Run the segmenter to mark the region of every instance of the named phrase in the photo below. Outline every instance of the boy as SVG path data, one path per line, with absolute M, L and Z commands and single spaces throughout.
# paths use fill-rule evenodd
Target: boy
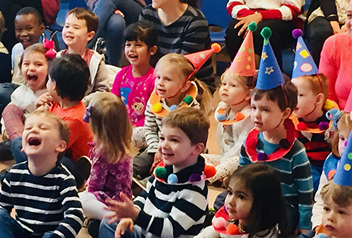
M 104 57 L 95 51 L 87 48 L 86 45 L 93 37 L 98 27 L 98 17 L 92 12 L 83 8 L 74 8 L 67 13 L 64 26 L 62 33 L 62 37 L 65 44 L 67 45 L 68 49 L 58 52 L 57 57 L 60 57 L 66 54 L 79 54 L 86 62 L 89 67 L 90 75 L 90 80 L 88 86 L 83 102 L 88 105 L 91 97 L 94 96 L 93 92 L 105 91 L 109 91 L 108 72 L 104 62 Z
M 0 237 L 22 237 L 24 238 L 35 237 L 61 237 L 72 238 L 76 236 L 80 229 L 83 222 L 83 217 L 81 204 L 78 197 L 74 179 L 66 167 L 57 162 L 62 156 L 67 146 L 69 139 L 69 131 L 66 124 L 59 118 L 55 115 L 44 110 L 35 110 L 26 121 L 23 136 L 23 151 L 28 155 L 28 161 L 21 163 L 15 165 L 6 176 L 2 184 L 0 192 Z M 16 220 L 9 215 L 14 207 L 16 214 Z
M 163 119 L 161 127 L 160 141 L 158 146 L 158 150 L 162 157 L 165 167 L 159 167 L 155 170 L 154 174 L 148 182 L 147 187 L 133 202 L 125 195 L 121 193 L 122 202 L 118 202 L 110 199 L 106 201 L 110 210 L 114 212 L 109 217 L 113 224 L 108 224 L 109 219 L 104 219 L 101 224 L 99 237 L 104 238 L 114 237 L 114 230 L 117 237 L 191 237 L 199 233 L 203 226 L 207 210 L 207 187 L 204 180 L 199 180 L 204 170 L 204 158 L 199 155 L 203 150 L 207 141 L 209 125 L 208 118 L 199 109 L 184 107 L 170 112 Z M 121 220 L 117 225 L 116 221 L 121 218 Z M 197 176 L 199 179 L 191 179 Z
M 332 109 L 325 106 L 334 105 L 329 99 L 327 102 L 328 92 L 328 80 L 324 75 L 319 73 L 317 68 L 301 36 L 298 36 L 295 58 L 295 67 L 292 74 L 292 83 L 296 86 L 298 93 L 298 101 L 297 106 L 294 110 L 294 116 L 291 118 L 296 126 L 298 140 L 304 144 L 310 162 L 314 188 L 314 192 L 316 192 L 318 188 L 323 165 L 326 158 L 332 150 L 329 135 L 329 120 L 325 115 L 326 111 Z M 301 33 L 300 29 L 293 32 Z
M 255 127 L 249 134 L 242 147 L 239 159 L 239 167 L 254 162 L 264 162 L 276 169 L 280 176 L 283 194 L 286 200 L 288 216 L 288 230 L 293 232 L 298 227 L 303 234 L 307 229 L 311 229 L 311 223 L 310 219 L 312 214 L 313 188 L 309 162 L 304 147 L 295 137 L 295 129 L 293 124 L 289 117 L 297 104 L 297 91 L 294 85 L 287 79 L 285 80 L 280 70 L 268 40 L 265 38 L 256 86 L 251 93 L 251 103 L 252 109 L 251 118 Z

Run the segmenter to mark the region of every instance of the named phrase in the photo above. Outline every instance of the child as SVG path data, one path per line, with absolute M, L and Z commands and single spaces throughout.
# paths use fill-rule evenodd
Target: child
M 227 181 L 227 193 L 224 206 L 216 213 L 212 222 L 213 226 L 206 227 L 196 238 L 216 237 L 225 237 L 230 236 L 229 231 L 229 224 L 237 224 L 240 233 L 248 233 L 249 237 L 266 237 L 270 238 L 285 237 L 285 226 L 284 222 L 286 218 L 285 205 L 284 199 L 282 195 L 279 179 L 275 175 L 275 170 L 269 166 L 263 163 L 254 163 L 238 168 L 230 177 Z M 224 219 L 226 223 L 220 226 L 219 222 Z
M 251 109 L 250 104 L 250 93 L 255 84 L 255 68 L 252 31 L 257 27 L 255 23 L 249 25 L 249 32 L 243 42 L 242 49 L 237 54 L 231 65 L 221 76 L 221 84 L 219 94 L 221 101 L 215 112 L 215 118 L 219 123 L 217 129 L 217 133 L 218 143 L 221 149 L 221 156 L 215 155 L 204 154 L 207 164 L 211 164 L 216 165 L 216 175 L 209 179 L 210 183 L 220 179 L 223 179 L 230 175 L 237 169 L 238 163 L 238 157 L 242 143 L 247 136 L 249 132 L 254 126 L 250 118 Z M 214 157 L 213 161 L 209 160 L 209 157 Z M 250 59 L 250 61 L 246 60 L 241 59 Z
M 96 95 L 90 102 L 87 119 L 89 119 L 91 128 L 95 136 L 95 140 L 89 153 L 89 157 L 92 161 L 92 167 L 90 177 L 88 183 L 88 192 L 84 192 L 79 194 L 82 203 L 84 215 L 89 218 L 92 218 L 100 220 L 109 213 L 105 208 L 105 199 L 110 198 L 121 202 L 120 193 L 122 192 L 130 198 L 132 197 L 131 184 L 132 186 L 132 161 L 131 154 L 133 151 L 131 141 L 132 129 L 125 106 L 121 99 L 111 93 L 103 92 Z M 88 231 L 91 235 L 90 228 L 88 225 Z
M 263 49 L 256 86 L 251 93 L 251 101 L 252 111 L 251 118 L 255 127 L 249 134 L 242 147 L 239 159 L 239 166 L 241 166 L 255 162 L 262 161 L 273 167 L 280 175 L 281 188 L 286 201 L 286 207 L 288 214 L 288 230 L 291 234 L 296 228 L 300 228 L 302 233 L 311 228 L 310 218 L 313 199 L 313 187 L 310 166 L 304 147 L 295 137 L 295 129 L 292 121 L 288 118 L 297 105 L 297 90 L 290 80 L 284 79 L 275 58 L 268 40 L 270 36 L 271 32 L 269 28 L 264 28 L 262 34 L 265 39 Z
M 28 47 L 27 47 L 22 56 L 20 63 L 21 72 L 26 83 L 18 87 L 12 94 L 10 104 L 5 107 L 2 115 L 3 135 L 6 131 L 8 138 L 12 141 L 17 137 L 22 136 L 24 122 L 31 112 L 35 110 L 37 98 L 47 91 L 46 86 L 48 75 L 48 65 L 53 56 L 46 52 L 51 52 L 52 49 L 46 48 L 48 43 L 45 46 L 41 43 L 37 43 Z
M 144 127 L 144 112 L 149 98 L 154 88 L 155 77 L 154 73 L 154 69 L 150 64 L 150 58 L 156 53 L 157 49 L 156 43 L 157 41 L 157 36 L 156 32 L 151 25 L 145 22 L 138 22 L 129 26 L 125 31 L 125 55 L 130 64 L 129 66 L 123 67 L 116 76 L 115 80 L 112 86 L 112 93 L 122 98 L 126 106 L 129 117 L 133 125 L 135 126 L 134 131 L 134 138 L 138 141 L 143 141 L 144 137 L 144 132 L 136 128 Z M 136 143 L 137 148 L 138 147 L 142 146 L 143 142 Z
M 292 83 L 296 86 L 298 93 L 297 106 L 294 111 L 294 117 L 292 118 L 296 128 L 298 140 L 304 144 L 310 162 L 314 188 L 314 192 L 317 191 L 324 161 L 331 151 L 331 148 L 329 134 L 329 119 L 325 117 L 325 113 L 332 107 L 329 105 L 335 105 L 331 100 L 327 101 L 328 93 L 328 79 L 322 74 L 318 72 L 318 69 L 309 53 L 309 52 L 301 36 L 303 31 L 297 29 L 293 31 L 294 38 L 298 38 L 294 63 L 295 65 L 292 75 Z
M 87 48 L 86 45 L 93 37 L 98 26 L 98 17 L 92 12 L 83 8 L 74 8 L 67 13 L 62 33 L 62 37 L 65 44 L 67 45 L 68 49 L 58 52 L 57 57 L 72 53 L 80 55 L 86 62 L 89 67 L 90 74 L 90 78 L 83 102 L 88 105 L 95 92 L 100 92 L 109 91 L 108 84 L 108 71 L 104 62 L 104 57 L 95 51 Z
M 160 127 L 162 118 L 170 111 L 182 107 L 195 107 L 200 108 L 207 113 L 210 106 L 210 101 L 211 95 L 206 85 L 193 76 L 197 71 L 216 49 L 221 48 L 217 44 L 214 49 L 184 56 L 175 53 L 171 53 L 164 56 L 158 61 L 155 70 L 156 79 L 155 84 L 155 89 L 148 102 L 145 113 L 145 123 L 144 127 L 148 149 L 133 158 L 133 176 L 139 178 L 143 178 L 149 175 L 156 164 L 161 161 L 160 155 L 157 151 L 157 146 L 159 141 Z
M 0 237 L 61 237 L 71 238 L 75 237 L 81 228 L 83 221 L 82 207 L 77 194 L 76 185 L 73 177 L 66 167 L 58 163 L 67 147 L 69 139 L 69 131 L 65 123 L 55 115 L 46 111 L 40 110 L 36 110 L 30 115 L 26 121 L 23 136 L 23 149 L 29 160 L 15 165 L 6 176 L 2 184 L 0 192 Z M 10 215 L 13 208 L 17 211 L 15 220 Z
M 6 29 L 5 26 L 5 21 L 2 13 L 0 10 L 0 62 L 2 62 L 0 69 L 0 73 L 1 77 L 0 79 L 0 83 L 9 82 L 11 82 L 11 59 L 10 55 L 8 51 L 1 41 L 3 35 Z
M 313 206 L 312 225 L 313 229 L 320 225 L 323 211 L 324 211 L 323 207 L 323 203 L 321 195 L 321 191 L 323 186 L 328 183 L 329 179 L 331 180 L 333 174 L 336 169 L 343 151 L 350 132 L 352 128 L 352 122 L 350 118 L 349 113 L 343 112 L 339 117 L 335 117 L 334 121 L 337 125 L 337 131 L 334 132 L 334 136 L 332 140 L 332 153 L 329 154 L 324 163 L 323 170 L 320 180 L 319 187 L 316 193 L 314 198 L 315 202 Z
M 162 157 L 165 167 L 158 167 L 155 172 L 148 182 L 146 189 L 132 201 L 125 194 L 121 193 L 122 202 L 107 199 L 106 204 L 113 213 L 103 220 L 100 226 L 99 237 L 104 238 L 117 237 L 189 237 L 198 234 L 203 227 L 208 207 L 207 194 L 208 190 L 204 180 L 202 179 L 204 167 L 204 159 L 200 155 L 204 148 L 208 137 L 209 122 L 207 117 L 203 112 L 195 108 L 183 107 L 169 113 L 163 118 L 162 123 L 158 150 Z M 121 219 L 117 225 L 116 221 L 119 219 Z

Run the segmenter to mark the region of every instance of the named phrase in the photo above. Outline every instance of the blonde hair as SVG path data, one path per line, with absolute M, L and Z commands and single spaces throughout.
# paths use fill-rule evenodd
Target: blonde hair
M 246 90 L 249 90 L 254 88 L 256 83 L 257 73 L 253 76 L 248 76 L 250 77 L 244 76 L 240 76 L 242 75 L 235 74 L 228 69 L 226 69 L 224 73 L 221 75 L 220 79 L 221 83 L 227 74 L 228 75 L 234 79 L 238 82 L 239 82 L 242 87 Z
M 111 163 L 116 163 L 126 154 L 132 155 L 133 151 L 132 139 L 132 126 L 129 119 L 125 105 L 121 99 L 112 93 L 106 92 L 100 92 L 95 95 L 90 102 L 91 108 L 90 125 L 95 137 L 96 146 L 106 154 L 107 160 Z
M 320 94 L 318 93 L 323 93 L 324 97 L 323 106 L 323 108 L 328 96 L 328 79 L 324 74 L 320 73 L 315 75 L 309 75 L 303 76 L 301 77 L 308 81 L 310 88 L 315 95 Z
M 204 111 L 206 115 L 208 115 L 212 108 L 211 103 L 212 95 L 209 90 L 207 85 L 203 82 L 199 80 L 195 77 L 194 70 L 194 68 L 191 62 L 180 54 L 174 53 L 169 53 L 160 58 L 155 67 L 156 70 L 160 65 L 165 64 L 179 70 L 182 75 L 183 74 L 185 81 L 187 77 L 189 77 L 189 81 L 193 81 L 196 85 L 198 89 L 198 94 L 196 98 L 196 99 L 200 104 L 200 108 Z
M 331 142 L 332 149 L 332 153 L 340 157 L 342 157 L 341 156 L 338 150 L 339 136 L 339 131 L 346 130 L 347 130 L 350 132 L 352 128 L 352 121 L 351 121 L 349 113 L 343 112 L 342 113 L 342 114 L 338 121 L 337 126 L 337 130 L 334 134 L 334 136 Z
M 329 182 L 322 187 L 321 194 L 323 200 L 325 203 L 330 196 L 333 201 L 333 202 L 342 207 L 348 206 L 352 204 L 352 187 L 350 186 L 345 186 L 339 185 L 334 183 L 332 179 Z

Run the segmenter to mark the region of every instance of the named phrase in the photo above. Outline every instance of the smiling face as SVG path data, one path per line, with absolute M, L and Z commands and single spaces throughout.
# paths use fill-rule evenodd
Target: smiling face
M 342 207 L 335 203 L 330 196 L 324 203 L 324 209 L 322 219 L 322 223 L 324 227 L 332 237 L 337 238 L 351 238 L 352 236 L 351 232 L 352 216 L 352 204 Z
M 347 27 L 347 31 L 352 39 L 352 1 L 350 1 L 348 7 L 347 12 L 347 16 L 346 23 L 345 23 Z
M 350 131 L 347 128 L 343 130 L 339 130 L 338 134 L 339 136 L 338 147 L 338 151 L 341 157 L 343 150 L 344 152 L 345 146 L 345 144 L 348 139 Z
M 139 66 L 144 64 L 148 64 L 149 66 L 149 62 L 151 55 L 155 55 L 156 47 L 153 47 L 149 49 L 146 43 L 142 41 L 138 40 L 136 41 L 126 41 L 125 44 L 125 50 L 124 48 L 125 56 L 132 66 Z
M 34 93 L 38 90 L 45 88 L 47 76 L 48 74 L 48 63 L 46 57 L 41 53 L 33 51 L 29 51 L 24 53 L 21 67 L 22 75 L 23 75 L 25 79 L 27 84 Z
M 242 223 L 246 224 L 246 222 L 249 217 L 253 202 L 253 196 L 251 192 L 247 189 L 245 187 L 243 183 L 237 178 L 235 177 L 230 180 L 229 185 L 227 190 L 227 194 L 225 200 L 225 208 L 229 215 L 229 219 L 240 220 L 240 223 Z
M 62 35 L 64 43 L 69 47 L 75 49 L 79 48 L 86 47 L 87 42 L 92 39 L 94 35 L 94 31 L 88 32 L 86 21 L 82 19 L 78 19 L 74 14 L 71 14 L 67 16 L 65 20 L 65 24 L 63 28 Z
M 23 14 L 25 15 L 20 15 L 16 16 L 14 23 L 15 25 L 15 34 L 18 41 L 22 44 L 25 49 L 29 46 L 39 42 L 39 39 L 44 30 L 45 29 L 44 24 L 39 24 L 38 20 L 34 14 Z
M 243 84 L 242 84 L 232 75 L 228 73 L 226 73 L 223 78 L 221 84 L 220 90 L 219 91 L 219 95 L 221 100 L 229 105 L 235 105 L 240 103 L 244 101 L 245 100 L 249 100 L 250 98 L 250 90 L 246 89 Z
M 300 77 L 297 78 L 293 78 L 291 82 L 296 86 L 298 93 L 298 100 L 296 109 L 294 111 L 294 115 L 298 118 L 302 118 L 308 115 L 309 115 L 315 110 L 317 101 L 317 95 L 311 90 L 311 86 L 307 79 Z

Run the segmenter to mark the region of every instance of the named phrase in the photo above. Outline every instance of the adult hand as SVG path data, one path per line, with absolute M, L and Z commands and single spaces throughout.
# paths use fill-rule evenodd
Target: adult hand
M 339 23 L 336 21 L 331 21 L 329 22 L 331 27 L 332 27 L 334 34 L 340 33 L 341 31 Z
M 123 192 L 120 192 L 120 197 L 122 201 L 122 202 L 117 201 L 112 199 L 107 199 L 106 198 L 105 203 L 107 206 L 106 210 L 112 211 L 113 212 L 103 217 L 109 219 L 109 224 L 110 224 L 117 221 L 122 218 L 130 218 L 134 221 L 136 219 L 139 213 L 139 209 L 138 208 L 134 206 L 134 204 L 130 198 L 126 196 Z
M 157 164 L 162 160 L 161 155 L 159 151 L 157 151 L 154 156 L 154 161 L 150 169 L 149 173 L 152 174 L 153 171 Z
M 238 33 L 238 36 L 240 36 L 243 32 L 247 30 L 247 27 L 251 22 L 255 22 L 257 25 L 261 20 L 262 22 L 262 15 L 260 13 L 256 12 L 256 13 L 249 15 L 245 17 L 241 17 L 236 19 L 239 21 L 234 27 L 236 30 L 238 27 L 242 27 L 241 28 Z
M 130 218 L 125 218 L 121 219 L 116 228 L 115 233 L 115 238 L 119 238 L 123 235 L 125 234 L 126 229 L 129 229 L 130 232 L 133 233 L 133 226 L 134 224 L 132 219 Z
M 117 9 L 114 11 L 114 15 L 115 14 L 119 15 L 124 18 L 125 17 L 122 11 L 121 11 Z

